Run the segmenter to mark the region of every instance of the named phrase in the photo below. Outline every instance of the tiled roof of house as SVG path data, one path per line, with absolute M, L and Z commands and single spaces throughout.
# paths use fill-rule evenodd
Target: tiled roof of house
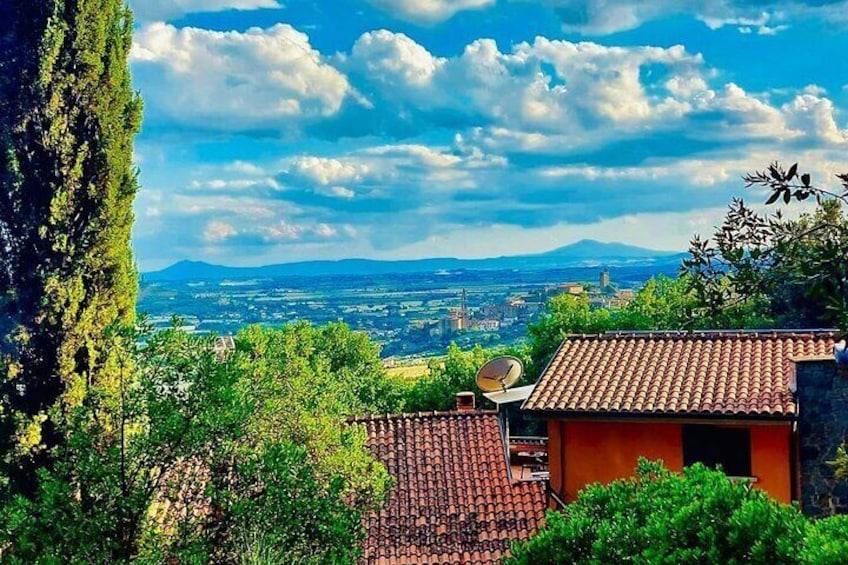
M 832 354 L 834 336 L 832 332 L 790 332 L 616 333 L 591 336 L 573 336 L 566 339 L 540 378 L 534 391 L 522 407 L 529 410 L 569 413 L 576 415 L 603 414 L 769 417 L 785 418 L 794 414 L 795 406 L 789 387 L 791 359 Z
M 527 538 L 540 524 L 546 508 L 546 498 L 543 482 L 513 482 L 509 477 L 500 427 L 495 412 L 471 411 L 426 413 L 371 417 L 353 421 L 365 425 L 369 436 L 368 445 L 375 456 L 384 464 L 395 481 L 384 508 L 366 518 L 367 537 L 361 562 L 367 564 L 494 564 L 499 562 L 513 540 Z

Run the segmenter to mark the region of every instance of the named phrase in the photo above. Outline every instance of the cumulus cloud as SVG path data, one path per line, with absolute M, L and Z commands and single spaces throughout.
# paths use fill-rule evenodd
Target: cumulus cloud
M 390 13 L 397 18 L 420 24 L 431 24 L 440 22 L 450 18 L 460 11 L 480 9 L 494 5 L 497 0 L 366 0 L 371 4 L 378 8 Z
M 404 34 L 396 33 L 383 29 L 365 33 L 359 37 L 353 46 L 350 60 L 352 68 L 359 71 L 364 76 L 385 88 L 401 87 L 405 89 L 427 86 L 432 80 L 437 70 L 444 64 L 445 60 L 433 57 L 428 50 Z
M 449 128 L 490 151 L 501 152 L 509 146 L 518 151 L 582 150 L 612 141 L 671 131 L 688 131 L 702 139 L 751 139 L 771 136 L 782 139 L 812 135 L 835 142 L 841 131 L 832 120 L 836 110 L 821 93 L 804 93 L 814 98 L 800 100 L 793 106 L 775 106 L 766 93 L 751 93 L 735 83 L 713 85 L 715 74 L 700 55 L 677 45 L 666 47 L 636 46 L 620 47 L 539 37 L 502 51 L 493 39 L 474 40 L 455 56 L 439 58 L 407 35 L 380 29 L 362 34 L 348 52 L 327 58 L 311 47 L 308 36 L 287 25 L 237 32 L 216 32 L 157 23 L 140 28 L 132 54 L 137 79 L 147 103 L 148 122 L 192 127 L 204 131 L 273 134 L 293 137 L 313 135 L 330 138 L 378 136 L 411 137 Z M 293 163 L 292 174 L 319 175 L 334 162 Z M 350 198 L 350 188 L 341 180 L 318 183 L 322 187 L 339 187 L 335 192 Z M 819 100 L 814 119 L 811 105 Z M 325 174 L 347 174 L 341 170 Z
M 484 153 L 478 148 L 440 147 L 417 144 L 388 144 L 368 147 L 337 157 L 299 156 L 285 160 L 283 169 L 276 178 L 282 190 L 276 196 L 301 206 L 322 207 L 333 214 L 352 213 L 351 219 L 358 214 L 367 213 L 374 207 L 379 208 L 382 202 L 399 210 L 411 210 L 433 199 L 444 198 L 443 194 L 476 190 L 487 176 L 504 169 L 508 164 L 504 157 Z
M 162 22 L 145 25 L 136 34 L 131 57 L 146 102 L 170 122 L 199 128 L 216 130 L 285 129 L 311 120 L 329 117 L 336 113 L 350 92 L 350 86 L 345 76 L 324 60 L 320 53 L 311 47 L 308 36 L 283 23 L 265 30 L 253 27 L 245 32 L 220 32 L 194 28 L 178 28 Z
M 368 165 L 345 162 L 332 158 L 324 158 L 312 156 L 296 157 L 291 162 L 289 173 L 293 179 L 299 178 L 318 185 L 326 186 L 349 182 L 359 182 L 368 172 Z
M 808 92 L 792 105 L 777 106 L 770 101 L 769 93 L 752 93 L 735 83 L 713 85 L 716 75 L 699 54 L 690 53 L 681 45 L 664 48 L 647 46 L 617 47 L 588 42 L 574 42 L 537 37 L 533 42 L 518 43 L 505 53 L 490 39 L 475 40 L 455 57 L 437 57 L 406 35 L 382 30 L 363 34 L 340 64 L 360 91 L 367 92 L 376 111 L 393 118 L 377 122 L 420 133 L 435 128 L 460 128 L 460 136 L 491 152 L 555 152 L 566 154 L 626 139 L 673 132 L 704 141 L 817 138 L 835 141 L 841 133 L 834 120 L 836 110 L 820 92 Z
M 217 12 L 229 10 L 253 10 L 265 8 L 279 8 L 283 6 L 276 0 L 131 0 L 130 4 L 138 19 L 144 21 L 157 21 L 174 19 L 190 13 L 211 12 Z
M 519 43 L 509 52 L 501 52 L 494 40 L 482 39 L 470 43 L 458 57 L 439 59 L 405 35 L 382 30 L 365 34 L 358 39 L 343 67 L 360 81 L 366 81 L 376 107 L 391 108 L 394 113 L 413 121 L 417 119 L 443 125 L 465 122 L 467 126 L 490 125 L 534 131 L 578 132 L 603 124 L 614 123 L 623 127 L 662 119 L 664 115 L 681 113 L 681 105 L 646 91 L 640 75 L 646 66 L 656 65 L 666 67 L 668 72 L 689 74 L 704 63 L 700 56 L 689 53 L 681 46 L 666 48 L 642 47 L 610 47 L 587 42 L 552 41 L 539 36 L 533 43 Z
M 835 118 L 836 110 L 832 101 L 823 97 L 818 89 L 808 89 L 808 91 L 795 97 L 792 101 L 784 105 L 782 109 L 787 117 L 788 126 L 805 133 L 812 139 L 827 144 L 844 144 L 848 139 L 848 130 L 839 128 Z

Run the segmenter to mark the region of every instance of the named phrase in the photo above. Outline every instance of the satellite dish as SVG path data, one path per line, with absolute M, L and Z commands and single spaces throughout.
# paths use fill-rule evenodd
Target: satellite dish
M 476 376 L 476 385 L 484 392 L 488 392 L 505 391 L 516 383 L 524 375 L 524 366 L 521 360 L 517 358 L 509 356 L 504 356 L 493 359 L 481 367 Z

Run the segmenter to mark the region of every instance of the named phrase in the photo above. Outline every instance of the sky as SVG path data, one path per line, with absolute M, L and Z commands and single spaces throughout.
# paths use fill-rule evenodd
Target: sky
M 734 195 L 761 203 L 764 194 L 745 188 L 740 176 L 775 161 L 796 162 L 825 186 L 848 167 L 848 1 L 687 0 L 129 0 L 137 18 L 131 61 L 134 83 L 145 101 L 145 121 L 135 149 L 142 187 L 136 201 L 135 252 L 141 271 L 158 269 L 185 258 L 229 265 L 257 265 L 315 259 L 368 258 L 484 257 L 541 252 L 585 238 L 629 243 L 660 250 L 685 250 L 692 234 L 710 235 Z

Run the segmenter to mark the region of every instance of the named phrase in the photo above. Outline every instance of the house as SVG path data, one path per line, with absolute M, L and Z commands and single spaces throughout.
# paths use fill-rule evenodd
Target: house
M 837 367 L 833 357 L 834 334 L 830 332 L 772 332 L 616 333 L 591 336 L 571 336 L 563 342 L 521 409 L 547 421 L 550 488 L 556 505 L 572 501 L 586 485 L 631 476 L 639 457 L 662 460 L 674 471 L 697 462 L 722 466 L 727 474 L 750 483 L 783 503 L 800 499 L 803 510 L 811 515 L 848 511 L 848 487 L 834 481 L 826 463 L 848 435 L 848 378 Z
M 539 527 L 548 505 L 544 482 L 512 479 L 508 466 L 501 425 L 496 412 L 473 410 L 473 402 L 456 411 L 373 416 L 352 420 L 353 424 L 364 425 L 368 435 L 367 445 L 377 459 L 385 465 L 395 482 L 382 509 L 366 517 L 366 539 L 361 564 L 496 564 L 504 556 L 513 540 L 526 539 Z M 470 398 L 462 395 L 458 401 Z
M 528 539 L 542 524 L 545 509 L 568 504 L 587 485 L 632 476 L 639 457 L 661 460 L 674 471 L 697 462 L 721 467 L 736 480 L 744 481 L 782 502 L 798 501 L 803 511 L 812 516 L 848 512 L 848 482 L 836 480 L 828 463 L 848 436 L 848 367 L 836 363 L 833 352 L 835 335 L 827 331 L 636 332 L 567 337 L 535 385 L 485 394 L 498 407 L 498 411 L 475 411 L 472 392 L 457 395 L 457 411 L 364 417 L 351 421 L 367 430 L 369 447 L 395 480 L 384 508 L 367 516 L 363 564 L 498 563 L 514 540 Z M 547 430 L 547 439 L 538 437 L 539 424 Z

